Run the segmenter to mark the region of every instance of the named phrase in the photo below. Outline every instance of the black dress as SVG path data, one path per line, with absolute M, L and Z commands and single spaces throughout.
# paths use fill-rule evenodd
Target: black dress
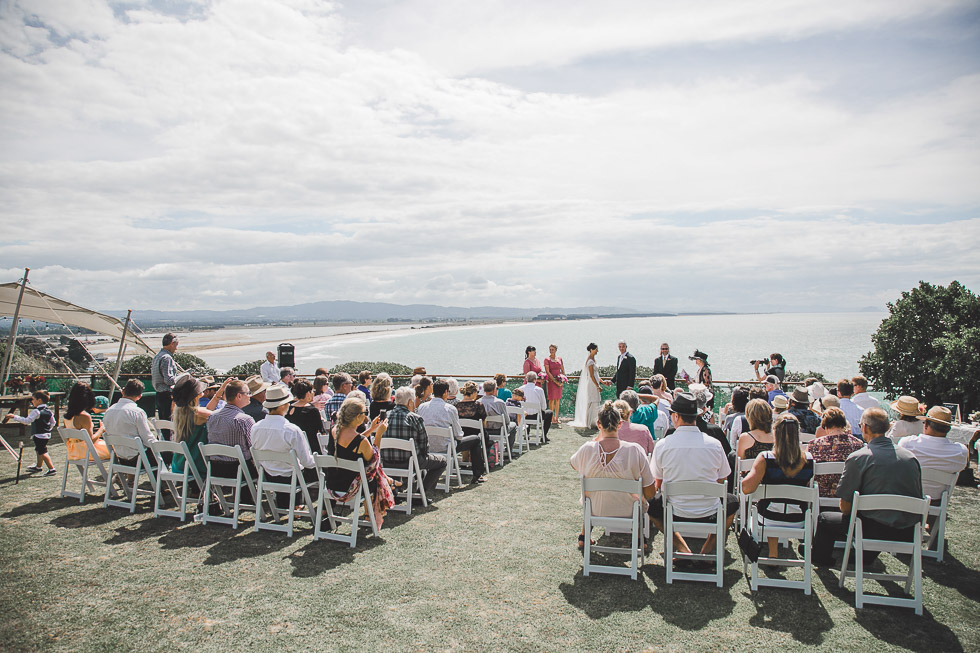
M 327 453 L 339 459 L 352 461 L 363 460 L 363 456 L 357 451 L 365 440 L 364 436 L 358 434 L 351 441 L 347 447 L 339 444 L 334 435 L 329 439 Z M 347 492 L 357 476 L 357 472 L 344 469 L 330 468 L 326 477 L 326 485 L 332 492 L 343 494 Z M 368 480 L 369 489 L 373 497 L 377 489 L 377 480 Z
M 317 435 L 324 432 L 322 417 L 318 409 L 311 405 L 296 407 L 291 407 L 285 416 L 287 421 L 299 427 L 306 434 L 309 444 L 311 452 L 316 453 L 322 452 Z
M 393 400 L 389 399 L 388 401 L 372 401 L 369 408 L 369 418 L 372 420 L 380 415 L 380 411 L 384 410 L 389 412 L 394 409 L 395 404 Z

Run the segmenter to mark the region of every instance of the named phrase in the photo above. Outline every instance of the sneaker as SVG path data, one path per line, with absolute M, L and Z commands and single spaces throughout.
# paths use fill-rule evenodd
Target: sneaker
M 475 483 L 479 483 L 481 484 L 487 482 L 488 478 L 485 474 L 478 477 L 474 480 Z
M 26 472 L 33 473 L 42 471 L 42 467 L 35 465 L 31 465 L 26 468 Z
M 51 468 L 44 473 L 43 476 L 47 477 L 49 476 L 53 476 L 57 474 L 57 470 L 55 468 Z

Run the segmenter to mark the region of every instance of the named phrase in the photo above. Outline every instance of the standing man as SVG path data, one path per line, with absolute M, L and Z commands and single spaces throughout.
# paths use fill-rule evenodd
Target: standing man
M 633 390 L 636 378 L 636 361 L 632 354 L 627 351 L 627 344 L 624 340 L 620 340 L 618 344 L 620 354 L 617 360 L 617 369 L 611 381 L 616 384 L 617 392 L 616 396 L 618 397 L 627 389 Z
M 156 394 L 155 398 L 156 410 L 158 418 L 164 420 L 171 420 L 172 414 L 172 390 L 177 380 L 177 368 L 173 355 L 178 346 L 178 340 L 174 333 L 168 333 L 163 336 L 162 341 L 163 348 L 156 354 L 152 362 L 151 371 L 152 384 Z M 170 440 L 171 434 L 169 430 L 163 430 L 160 435 L 166 440 Z
M 270 384 L 270 387 L 280 383 L 280 371 L 275 362 L 275 353 L 269 350 L 266 354 L 266 362 L 261 365 L 260 372 L 263 381 Z
M 667 387 L 671 391 L 675 390 L 675 385 L 678 368 L 678 359 L 669 353 L 669 345 L 665 341 L 660 348 L 660 355 L 656 360 L 654 364 L 654 374 L 660 374 L 664 376 Z

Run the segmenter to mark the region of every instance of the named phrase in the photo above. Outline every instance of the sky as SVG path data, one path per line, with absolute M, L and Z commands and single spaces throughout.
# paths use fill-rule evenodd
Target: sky
M 361 0 L 347 3 L 310 0 L 0 0 L 0 282 L 16 281 L 28 266 L 34 287 L 94 309 L 218 309 L 337 300 L 477 306 L 615 306 L 647 311 L 851 310 L 884 305 L 921 281 L 980 288 L 980 3 L 946 0 L 673 2 L 542 0 Z

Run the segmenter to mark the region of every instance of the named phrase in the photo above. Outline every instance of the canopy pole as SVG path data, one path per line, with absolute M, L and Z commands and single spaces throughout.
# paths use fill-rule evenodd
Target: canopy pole
M 25 271 L 13 318 L 8 340 L 7 349 L 0 372 L 0 394 L 2 394 L 11 368 L 15 342 L 19 319 L 19 315 L 28 278 L 29 268 L 25 268 Z
M 127 315 L 117 356 L 113 378 L 108 397 L 109 403 L 111 405 L 115 390 L 118 385 L 118 379 L 120 372 L 127 334 L 130 325 L 132 309 L 129 309 Z

